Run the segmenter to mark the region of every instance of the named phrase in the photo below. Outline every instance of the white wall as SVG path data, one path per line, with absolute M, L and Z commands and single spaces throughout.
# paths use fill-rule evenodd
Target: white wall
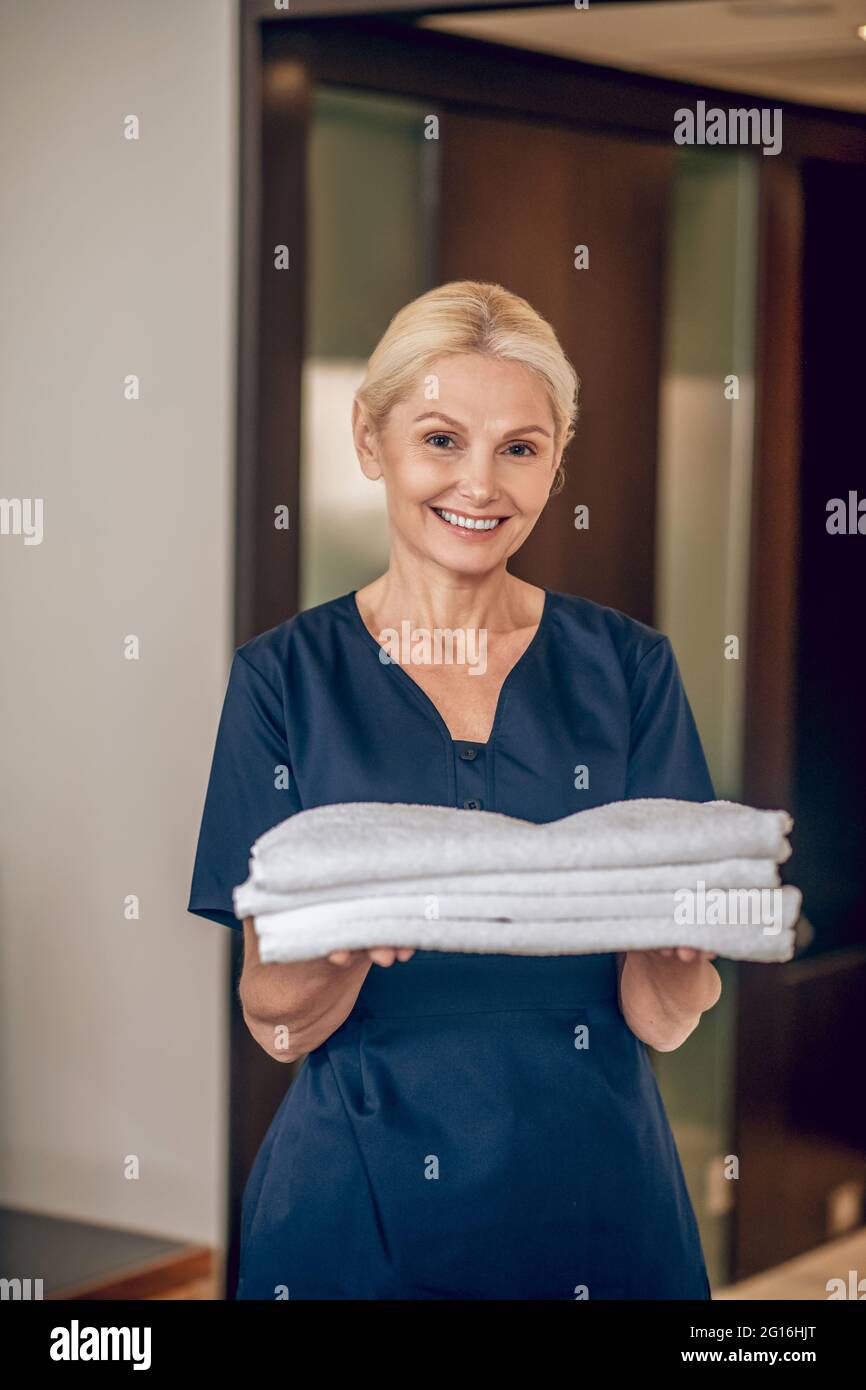
M 230 651 L 236 120 L 235 0 L 5 0 L 0 11 L 0 166 L 3 170 L 4 251 L 0 266 L 0 496 L 44 498 L 43 543 L 26 547 L 22 535 L 0 535 L 2 652 L 0 786 L 0 1109 L 3 1137 L 0 1201 L 13 1206 L 207 1241 L 221 1239 L 227 1093 L 226 930 L 185 912 L 200 811 Z M 132 112 L 141 119 L 141 140 L 123 139 L 123 119 Z M 141 400 L 123 400 L 126 374 L 141 375 Z M 124 898 L 140 895 L 140 921 L 124 920 Z M 123 659 L 127 634 L 140 638 L 140 661 Z M 141 1161 L 138 1181 L 123 1176 L 127 1154 Z

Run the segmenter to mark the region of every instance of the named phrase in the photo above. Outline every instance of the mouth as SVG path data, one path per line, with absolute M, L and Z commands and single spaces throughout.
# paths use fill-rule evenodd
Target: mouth
M 479 539 L 493 534 L 510 517 L 476 516 L 461 512 L 457 512 L 450 509 L 431 506 L 431 511 L 447 526 L 453 531 L 465 536 Z

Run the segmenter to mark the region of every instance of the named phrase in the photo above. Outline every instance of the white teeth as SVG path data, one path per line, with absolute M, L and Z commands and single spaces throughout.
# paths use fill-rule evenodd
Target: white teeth
M 491 530 L 500 524 L 500 518 L 484 519 L 467 518 L 435 507 L 433 509 L 440 516 L 451 524 L 469 529 Z

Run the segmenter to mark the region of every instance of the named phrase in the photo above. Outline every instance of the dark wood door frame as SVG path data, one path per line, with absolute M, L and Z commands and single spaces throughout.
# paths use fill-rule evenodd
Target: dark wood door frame
M 240 56 L 241 91 L 234 634 L 237 644 L 297 612 L 299 589 L 297 531 L 300 442 L 300 386 L 304 347 L 306 156 L 309 103 L 316 84 L 330 84 L 417 97 L 448 105 L 648 139 L 672 138 L 675 111 L 700 100 L 719 106 L 784 107 L 784 153 L 768 159 L 754 153 L 764 165 L 790 166 L 806 156 L 866 162 L 866 119 L 603 68 L 546 55 L 533 54 L 414 27 L 407 17 L 444 6 L 368 5 L 366 11 L 399 9 L 402 19 L 305 18 L 301 0 L 288 13 L 275 12 L 272 0 L 242 0 Z M 241 1192 L 261 1138 L 295 1070 L 268 1060 L 247 1033 L 235 991 L 242 961 L 242 942 L 233 934 L 232 957 L 227 1296 L 233 1296 L 237 1276 Z M 786 373 L 786 363 L 769 363 L 761 388 L 772 397 L 774 372 Z M 289 531 L 275 529 L 273 508 L 282 504 L 289 508 Z M 288 248 L 289 269 L 275 269 L 275 247 Z M 758 603 L 752 622 L 766 622 L 766 611 Z M 771 668 L 755 679 L 774 683 Z M 759 683 L 754 708 L 762 708 Z M 346 3 L 333 2 L 345 15 Z
M 305 164 L 307 108 L 313 85 L 331 84 L 411 96 L 476 111 L 501 112 L 527 120 L 553 120 L 583 129 L 655 139 L 672 137 L 675 111 L 702 101 L 724 107 L 775 105 L 746 94 L 705 88 L 469 40 L 394 22 L 370 20 L 300 20 L 290 15 L 276 17 L 270 0 L 243 0 L 241 41 L 241 123 L 239 313 L 235 632 L 238 642 L 296 610 L 297 558 L 295 535 L 264 526 L 270 503 L 286 502 L 296 517 L 300 371 L 304 341 Z M 784 104 L 784 150 L 780 156 L 755 156 L 770 179 L 773 166 L 789 166 L 809 157 L 866 162 L 866 117 Z M 274 246 L 289 246 L 292 269 L 274 270 Z

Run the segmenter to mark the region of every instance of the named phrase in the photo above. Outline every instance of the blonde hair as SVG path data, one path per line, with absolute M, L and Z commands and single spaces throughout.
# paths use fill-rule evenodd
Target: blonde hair
M 381 428 L 393 406 L 409 394 L 420 375 L 426 374 L 433 362 L 444 355 L 475 352 L 519 363 L 536 373 L 546 388 L 554 418 L 556 447 L 566 448 L 574 434 L 578 410 L 579 378 L 561 346 L 551 325 L 523 298 L 494 283 L 465 280 L 446 283 L 416 298 L 395 314 L 368 361 L 366 373 L 356 395 L 375 429 Z M 551 496 L 561 490 L 566 477 L 560 462 L 551 489 Z

